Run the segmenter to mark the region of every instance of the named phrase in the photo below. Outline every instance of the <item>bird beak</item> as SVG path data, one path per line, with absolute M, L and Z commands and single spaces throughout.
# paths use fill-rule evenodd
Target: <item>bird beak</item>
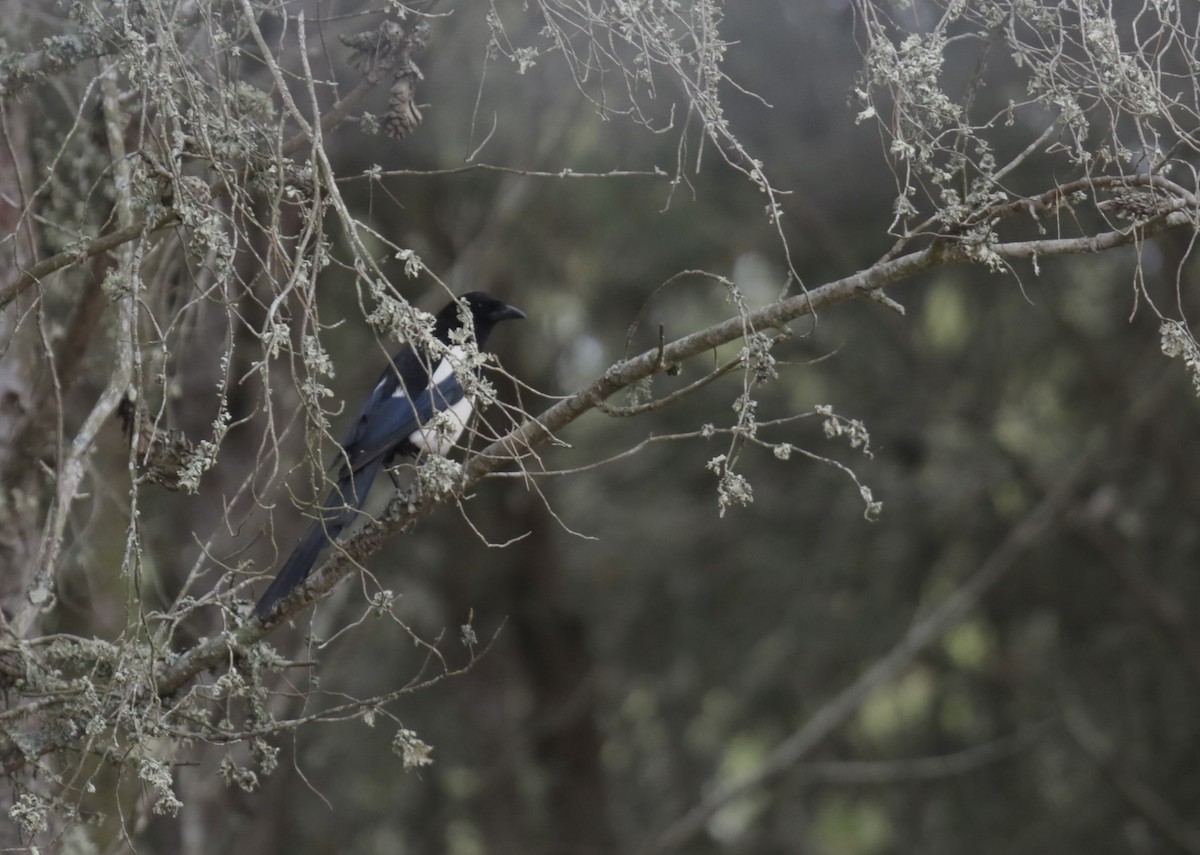
M 513 319 L 526 319 L 526 315 L 522 310 L 510 305 L 506 305 L 492 314 L 493 321 L 499 321 Z

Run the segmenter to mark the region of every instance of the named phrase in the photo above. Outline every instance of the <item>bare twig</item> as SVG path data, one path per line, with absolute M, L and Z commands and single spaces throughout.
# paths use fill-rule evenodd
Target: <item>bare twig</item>
M 735 782 L 712 786 L 696 805 L 672 824 L 654 841 L 644 848 L 644 852 L 661 852 L 676 849 L 702 830 L 710 817 L 724 805 L 791 769 L 854 714 L 872 691 L 897 677 L 918 655 L 970 612 L 984 595 L 1016 564 L 1017 559 L 1041 539 L 1066 505 L 1073 491 L 1097 455 L 1097 448 L 1082 454 L 1058 482 L 1055 490 L 1033 507 L 962 586 L 910 629 L 902 640 L 814 714 L 798 729 L 774 748 L 764 762 Z
M 1164 798 L 1144 781 L 1121 763 L 1106 737 L 1088 717 L 1078 699 L 1063 699 L 1063 718 L 1067 730 L 1076 744 L 1091 760 L 1126 802 L 1165 837 L 1185 852 L 1200 855 L 1200 828 L 1195 827 Z
M 830 761 L 803 763 L 797 766 L 797 772 L 808 782 L 880 785 L 935 780 L 959 776 L 1007 759 L 1028 748 L 1046 733 L 1053 721 L 1039 726 L 1027 728 L 1005 737 L 976 745 L 944 755 L 880 761 Z

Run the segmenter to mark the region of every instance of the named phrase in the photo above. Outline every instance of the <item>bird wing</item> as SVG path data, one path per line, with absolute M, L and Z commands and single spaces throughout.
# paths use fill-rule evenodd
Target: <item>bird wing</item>
M 407 344 L 399 350 L 382 372 L 371 394 L 362 405 L 349 431 L 340 444 L 346 450 L 356 446 L 369 429 L 374 416 L 382 404 L 399 392 L 406 395 L 405 390 L 419 390 L 429 386 L 431 374 L 429 360 L 425 355 Z
M 462 419 L 467 415 L 459 406 L 465 399 L 465 392 L 454 371 L 452 357 L 445 357 L 433 373 L 432 381 L 424 383 L 417 394 L 411 396 L 400 383 L 396 381 L 388 395 L 379 394 L 380 388 L 371 396 L 374 401 L 370 411 L 361 416 L 344 449 L 351 466 L 355 469 L 397 449 L 414 453 L 427 445 L 422 440 L 420 429 L 438 413 L 453 408 Z M 412 448 L 401 448 L 407 441 Z

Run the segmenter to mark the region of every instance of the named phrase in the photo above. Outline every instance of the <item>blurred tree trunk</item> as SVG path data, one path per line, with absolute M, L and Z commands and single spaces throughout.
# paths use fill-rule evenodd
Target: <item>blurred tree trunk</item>
M 557 525 L 535 494 L 509 495 L 498 499 L 491 512 L 496 530 L 531 532 L 523 540 L 500 552 L 477 545 L 475 554 L 482 576 L 449 572 L 440 578 L 450 626 L 458 626 L 471 611 L 489 621 L 508 617 L 497 644 L 458 685 L 462 698 L 460 707 L 474 736 L 478 756 L 493 759 L 471 813 L 489 853 L 585 853 L 595 855 L 616 851 L 607 809 L 608 800 L 600 753 L 602 742 L 597 722 L 592 660 L 582 619 L 562 601 L 560 572 L 565 563 L 555 540 Z M 521 797 L 531 791 L 521 770 L 534 772 L 540 804 L 531 805 Z
M 17 465 L 23 456 L 20 440 L 23 426 L 34 401 L 34 356 L 36 344 L 28 334 L 14 335 L 21 312 L 29 307 L 25 299 L 0 310 L 0 345 L 6 352 L 6 358 L 0 361 L 0 480 L 0 625 L 6 645 L 14 641 L 8 621 L 19 607 L 36 559 L 42 490 L 39 467 Z M 24 195 L 21 188 L 28 186 L 32 173 L 26 105 L 14 101 L 3 104 L 3 138 L 0 145 L 0 234 L 11 236 L 0 251 L 0 281 L 11 281 L 34 257 L 36 237 L 32 220 L 21 221 Z M 17 848 L 21 843 L 15 823 L 0 821 L 0 849 Z M 11 787 L 0 788 L 0 815 L 8 817 L 15 793 Z M 0 748 L 5 756 L 15 748 L 5 743 Z
M 533 702 L 531 716 L 535 756 L 546 776 L 546 810 L 551 822 L 552 852 L 606 853 L 616 851 L 607 813 L 608 800 L 601 759 L 602 740 L 596 720 L 596 692 L 593 679 L 593 664 L 582 619 L 563 604 L 560 592 L 562 561 L 552 536 L 556 525 L 536 495 L 524 492 L 520 497 L 518 530 L 530 531 L 507 568 L 514 606 L 512 628 L 516 636 L 518 654 L 526 672 Z
M 36 557 L 44 474 L 38 467 L 26 465 L 28 449 L 22 448 L 22 435 L 35 403 L 37 343 L 29 332 L 32 325 L 26 324 L 18 334 L 17 327 L 21 314 L 31 308 L 32 299 L 24 297 L 0 311 L 0 339 L 7 357 L 0 361 L 0 471 L 3 475 L 3 512 L 0 516 L 0 559 L 4 572 L 0 574 L 0 600 L 6 621 L 19 606 L 19 598 L 25 590 Z M 34 261 L 37 236 L 32 218 L 20 219 L 25 197 L 24 189 L 30 186 L 33 171 L 29 142 L 29 120 L 27 104 L 14 101 L 3 104 L 3 138 L 0 145 L 0 235 L 8 236 L 0 253 L 0 280 L 10 282 Z

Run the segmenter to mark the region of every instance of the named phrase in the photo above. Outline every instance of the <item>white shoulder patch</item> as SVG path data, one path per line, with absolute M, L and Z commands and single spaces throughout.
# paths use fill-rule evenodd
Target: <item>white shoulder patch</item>
M 443 357 L 435 367 L 431 377 L 431 385 L 435 386 L 450 378 L 454 371 L 456 365 L 462 366 L 465 362 L 465 354 L 461 346 L 456 345 L 449 348 Z M 395 398 L 409 397 L 409 392 L 399 384 L 391 396 Z
M 454 372 L 455 366 L 464 366 L 466 356 L 461 346 L 456 345 L 449 348 L 435 369 L 432 378 L 433 385 L 437 385 L 449 378 Z

